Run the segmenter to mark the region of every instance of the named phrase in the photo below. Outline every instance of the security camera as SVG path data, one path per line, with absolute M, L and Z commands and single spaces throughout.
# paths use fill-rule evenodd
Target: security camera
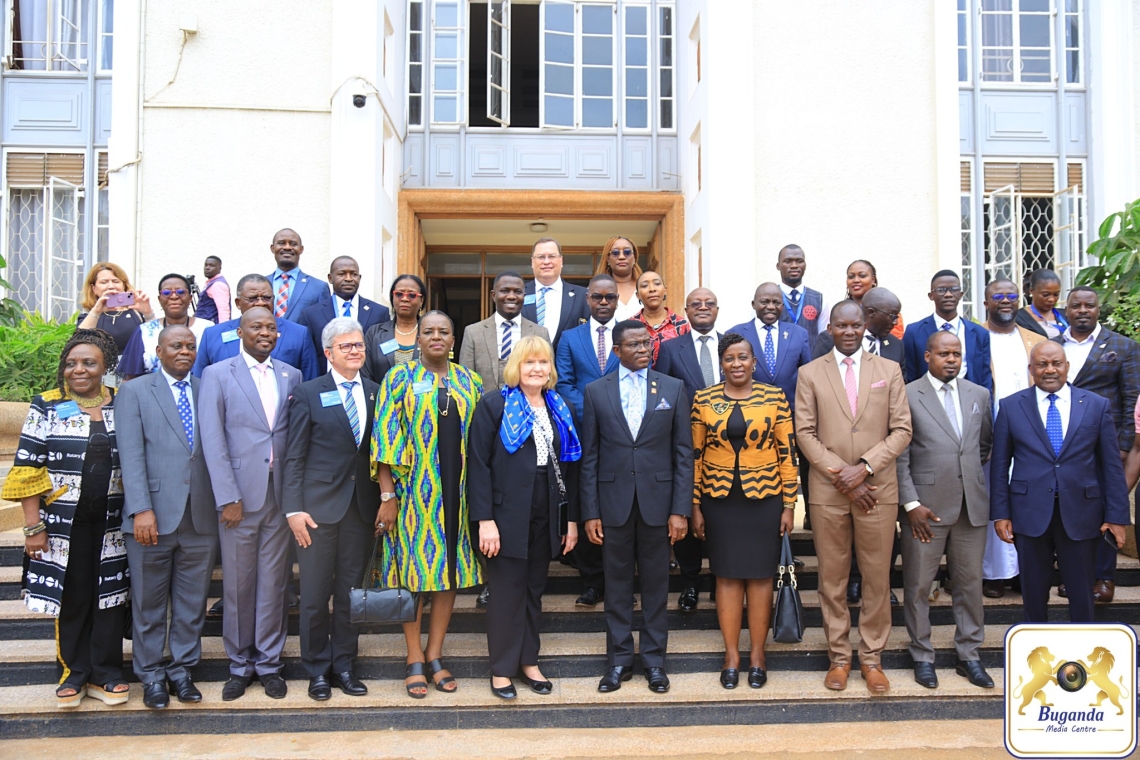
M 364 108 L 366 104 L 366 96 L 363 94 L 355 94 L 352 98 L 352 104 L 357 108 Z

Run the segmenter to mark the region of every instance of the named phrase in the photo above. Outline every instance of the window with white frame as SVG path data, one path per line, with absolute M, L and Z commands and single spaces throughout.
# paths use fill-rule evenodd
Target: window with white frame
M 87 70 L 90 56 L 89 23 L 93 0 L 6 0 L 7 23 L 5 27 L 4 66 L 11 70 L 35 72 L 83 72 Z
M 556 2 L 548 0 L 542 4 L 542 52 L 541 88 L 542 92 L 540 123 L 545 127 L 613 129 L 616 125 L 616 5 L 609 3 Z
M 674 22 L 674 8 L 669 5 L 658 5 L 658 39 L 659 53 L 658 62 L 660 83 L 659 88 L 660 129 L 670 131 L 674 129 L 676 70 L 674 60 L 675 49 Z
M 1082 83 L 1081 50 L 1081 0 L 1064 0 L 1065 6 L 1064 22 L 1065 38 L 1065 55 L 1066 83 L 1070 85 L 1077 85 Z
M 572 128 L 577 125 L 575 102 L 577 89 L 576 76 L 576 5 L 572 2 L 558 2 L 548 0 L 541 5 L 543 35 L 542 40 L 542 104 L 540 122 L 543 126 Z
M 489 120 L 507 126 L 511 124 L 511 7 L 509 2 L 502 0 L 491 0 L 488 4 L 487 35 L 487 100 L 485 114 Z
M 1052 0 L 981 0 L 981 77 L 983 82 L 1004 82 L 1018 84 L 1050 84 L 1053 79 L 1052 49 L 1053 45 Z
M 113 32 L 114 10 L 114 0 L 101 0 L 98 23 L 98 70 L 102 72 L 112 71 L 113 66 Z
M 98 164 L 97 187 L 97 206 L 95 234 L 96 238 L 95 253 L 94 260 L 101 262 L 109 261 L 109 200 L 108 177 L 108 152 L 98 152 L 97 157 Z
M 407 122 L 409 126 L 421 126 L 423 122 L 423 71 L 425 54 L 424 35 L 424 0 L 411 0 L 408 7 L 407 72 L 408 83 Z
M 626 5 L 623 9 L 623 52 L 624 86 L 622 99 L 624 126 L 627 130 L 649 129 L 650 124 L 650 8 L 646 5 Z
M 958 0 L 957 17 L 957 44 L 958 66 L 958 82 L 965 83 L 970 82 L 969 49 L 969 33 L 970 27 L 969 0 Z
M 615 44 L 614 23 L 615 9 L 614 5 L 580 4 L 581 32 L 581 79 L 580 90 L 582 94 L 579 125 L 588 128 L 615 128 Z
M 465 122 L 465 92 L 466 80 L 464 69 L 466 58 L 466 45 L 465 36 L 467 9 L 465 0 L 432 0 L 431 67 L 431 119 L 433 124 L 460 124 Z
M 961 303 L 962 313 L 970 319 L 979 318 L 976 307 L 976 296 L 974 289 L 976 271 L 973 252 L 973 206 L 971 188 L 971 165 L 969 161 L 962 161 L 960 167 L 960 217 L 961 239 L 961 264 L 963 299 Z

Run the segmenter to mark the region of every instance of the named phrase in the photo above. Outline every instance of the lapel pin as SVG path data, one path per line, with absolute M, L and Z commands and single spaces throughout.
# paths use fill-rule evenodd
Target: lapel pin
M 282 377 L 288 377 L 288 373 L 283 371 L 281 374 Z
M 1103 349 L 1105 348 L 1107 344 L 1106 343 L 1102 343 L 1098 348 Z
M 572 291 L 570 291 L 568 295 L 572 298 L 576 294 Z
M 363 308 L 365 311 L 370 310 L 370 306 L 368 305 L 364 305 Z
M 789 332 L 785 331 L 783 333 L 783 339 L 786 340 L 788 339 L 788 333 Z

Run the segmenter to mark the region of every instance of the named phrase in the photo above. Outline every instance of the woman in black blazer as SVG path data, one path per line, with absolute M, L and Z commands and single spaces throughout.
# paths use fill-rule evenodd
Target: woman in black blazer
M 572 551 L 577 541 L 577 463 L 582 453 L 569 406 L 553 390 L 557 380 L 550 343 L 533 335 L 518 342 L 504 369 L 504 388 L 486 394 L 478 403 L 471 426 L 468 467 L 468 502 L 471 520 L 479 523 L 479 548 L 485 554 L 488 585 L 494 589 L 487 606 L 487 631 L 491 668 L 491 692 L 502 699 L 513 699 L 518 695 L 510 678 L 516 675 L 536 693 L 549 695 L 553 686 L 538 669 L 540 605 L 552 556 Z
M 393 316 L 392 320 L 371 326 L 365 334 L 366 360 L 360 371 L 364 378 L 380 384 L 389 370 L 398 365 L 419 359 L 417 340 L 419 318 L 423 311 L 426 297 L 426 286 L 418 276 L 410 274 L 401 274 L 395 279 L 390 288 L 389 299 Z

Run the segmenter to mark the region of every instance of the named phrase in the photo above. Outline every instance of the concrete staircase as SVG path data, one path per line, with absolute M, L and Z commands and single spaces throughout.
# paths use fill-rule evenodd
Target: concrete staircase
M 220 619 L 208 617 L 196 679 L 206 698 L 197 706 L 173 702 L 167 711 L 146 711 L 136 684 L 129 704 L 111 709 L 88 698 L 76 712 L 57 711 L 53 694 L 56 672 L 53 621 L 27 612 L 19 600 L 22 537 L 18 532 L 0 533 L 0 737 L 7 739 L 86 736 L 383 730 L 696 726 L 999 718 L 1002 713 L 1002 644 L 1007 627 L 1022 620 L 1020 595 L 1009 593 L 1002 599 L 986 601 L 986 643 L 981 659 L 997 683 L 997 689 L 981 690 L 954 674 L 953 627 L 949 592 L 943 591 L 931 610 L 941 688 L 927 691 L 913 682 L 901 607 L 893 609 L 894 627 L 882 661 L 893 686 L 887 696 L 871 698 L 856 673 L 846 692 L 830 692 L 821 685 L 828 660 L 817 595 L 817 564 L 809 531 L 796 530 L 793 545 L 806 564 L 798 573 L 808 626 L 803 642 L 791 646 L 767 642 L 769 682 L 763 689 L 724 690 L 717 681 L 724 651 L 713 604 L 703 592 L 698 611 L 684 614 L 675 609 L 679 578 L 671 579 L 669 671 L 673 689 L 666 695 L 652 694 L 639 675 L 614 694 L 600 695 L 595 686 L 605 667 L 604 610 L 574 607 L 579 585 L 575 570 L 556 563 L 551 564 L 547 594 L 544 600 L 542 669 L 555 683 L 554 693 L 543 698 L 520 687 L 518 700 L 506 704 L 489 694 L 484 617 L 472 594 L 459 595 L 445 649 L 445 662 L 461 683 L 456 695 L 431 690 L 426 700 L 410 700 L 403 691 L 404 645 L 398 626 L 377 626 L 364 631 L 357 671 L 371 689 L 367 698 L 349 698 L 335 690 L 331 702 L 310 701 L 299 660 L 296 612 L 291 613 L 284 674 L 291 684 L 286 700 L 269 700 L 256 684 L 237 702 L 221 703 L 220 691 L 228 670 L 220 636 Z M 1099 620 L 1140 623 L 1140 562 L 1122 556 L 1115 603 L 1097 608 Z M 1065 599 L 1051 599 L 1054 619 L 1065 620 Z M 215 569 L 212 596 L 220 594 L 221 569 Z M 902 574 L 896 569 L 893 580 L 898 595 Z M 741 647 L 746 661 L 749 642 L 745 632 Z M 124 642 L 129 662 L 131 642 Z

